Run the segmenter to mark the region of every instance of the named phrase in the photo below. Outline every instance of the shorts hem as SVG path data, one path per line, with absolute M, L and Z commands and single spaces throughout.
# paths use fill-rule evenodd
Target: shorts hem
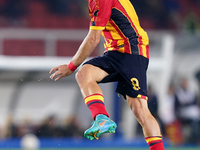
M 137 98 L 141 98 L 147 100 L 148 100 L 148 97 L 140 94 L 138 94 Z

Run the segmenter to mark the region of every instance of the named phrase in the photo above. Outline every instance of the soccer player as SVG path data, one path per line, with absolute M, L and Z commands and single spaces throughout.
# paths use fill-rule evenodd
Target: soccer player
M 91 53 L 97 45 L 99 43 L 101 35 L 105 38 L 105 51 L 103 55 L 94 58 L 84 63 L 76 74 L 76 79 L 85 102 L 91 112 L 94 121 L 89 129 L 85 131 L 84 136 L 91 140 L 98 139 L 101 134 L 106 133 L 114 133 L 117 126 L 114 121 L 110 119 L 108 114 L 104 105 L 104 99 L 102 91 L 98 84 L 99 83 L 104 83 L 116 81 L 119 82 L 115 91 L 124 96 L 133 113 L 141 125 L 143 129 L 144 136 L 151 150 L 164 150 L 162 139 L 159 126 L 157 122 L 150 112 L 147 105 L 147 99 L 148 101 L 147 93 L 146 72 L 148 67 L 149 57 L 149 42 L 147 34 L 141 27 L 136 13 L 134 8 L 129 0 L 88 0 L 89 4 L 89 14 L 91 18 L 90 27 L 88 34 L 83 41 L 78 50 L 68 65 L 65 64 L 52 68 L 50 72 L 52 74 L 50 78 L 56 81 L 73 73 L 84 61 Z

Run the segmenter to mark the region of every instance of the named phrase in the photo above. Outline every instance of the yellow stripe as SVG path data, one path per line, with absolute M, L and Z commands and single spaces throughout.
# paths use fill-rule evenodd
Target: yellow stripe
M 108 49 L 109 50 L 113 50 L 115 48 L 111 47 L 111 44 L 112 40 L 110 39 L 106 39 L 104 45 L 105 50 L 107 47 Z M 102 32 L 102 36 L 105 38 L 104 32 Z M 106 41 L 109 40 L 109 42 Z
M 106 27 L 96 26 L 90 26 L 90 30 L 104 30 L 105 28 Z
M 114 27 L 108 22 L 106 26 L 106 29 L 109 30 L 111 35 L 112 35 L 113 39 L 118 39 L 116 40 L 121 39 L 123 38 L 118 34 L 118 33 Z
M 154 138 L 150 138 L 146 139 L 146 141 L 147 143 L 158 140 L 162 140 L 162 138 L 156 137 L 152 137 Z
M 148 45 L 149 43 L 148 35 L 147 34 L 141 27 L 139 22 L 138 17 L 130 1 L 128 0 L 119 0 L 120 3 L 124 8 L 128 15 L 131 19 L 132 20 L 134 21 L 134 25 L 138 32 L 141 37 L 142 35 L 142 41 L 144 45 Z
M 111 35 L 114 40 L 117 40 L 117 46 L 122 45 L 124 44 L 124 40 L 122 38 L 118 33 L 114 27 L 108 22 L 106 26 L 106 29 L 109 30 Z M 106 45 L 108 48 L 108 50 L 113 50 L 114 48 L 115 47 L 111 47 L 112 40 L 110 40 L 110 44 L 107 43 Z M 121 48 L 120 47 L 118 51 L 122 52 L 123 54 L 124 52 L 124 47 Z M 121 33 L 123 34 L 122 31 Z
M 142 50 L 144 58 L 145 57 L 147 57 L 147 51 L 146 53 L 147 49 L 146 51 L 146 45 L 142 45 Z
M 139 24 L 138 17 L 133 6 L 129 0 L 119 0 L 120 3 L 126 11 L 130 18 L 136 22 L 137 22 L 138 26 Z
M 90 101 L 95 100 L 102 100 L 100 101 L 104 102 L 104 100 L 103 96 L 97 95 L 93 95 L 88 97 L 85 99 L 85 104 Z

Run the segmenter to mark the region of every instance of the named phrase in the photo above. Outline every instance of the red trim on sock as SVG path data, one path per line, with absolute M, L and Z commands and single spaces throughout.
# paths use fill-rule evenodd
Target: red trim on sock
M 97 95 L 101 95 L 99 96 L 105 97 L 101 94 L 97 93 L 95 94 L 93 94 L 85 97 L 84 100 L 89 97 L 92 96 Z
M 93 103 L 98 102 L 96 103 L 100 102 L 104 103 L 100 100 L 95 100 L 97 99 L 89 101 L 86 103 L 87 107 L 90 103 Z
M 150 150 L 164 150 L 164 144 L 163 146 L 162 136 L 152 136 L 150 137 L 145 137 L 145 140 L 149 142 L 146 143 L 149 145 Z M 153 140 L 154 138 L 158 138 L 154 140 Z M 151 138 L 152 140 L 152 141 L 150 140 Z
M 154 138 L 159 137 L 157 138 L 162 138 L 162 136 L 148 136 L 150 137 L 145 137 L 145 141 L 147 139 Z

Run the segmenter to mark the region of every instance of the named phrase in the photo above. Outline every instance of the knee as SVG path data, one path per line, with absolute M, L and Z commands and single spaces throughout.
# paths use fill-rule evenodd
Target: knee
M 90 79 L 89 74 L 88 72 L 82 69 L 81 69 L 76 73 L 75 77 L 78 84 L 81 85 L 84 83 L 85 83 Z
M 75 75 L 75 80 L 76 78 L 77 83 L 81 83 L 82 82 L 84 77 L 84 73 L 83 72 L 79 70 Z

